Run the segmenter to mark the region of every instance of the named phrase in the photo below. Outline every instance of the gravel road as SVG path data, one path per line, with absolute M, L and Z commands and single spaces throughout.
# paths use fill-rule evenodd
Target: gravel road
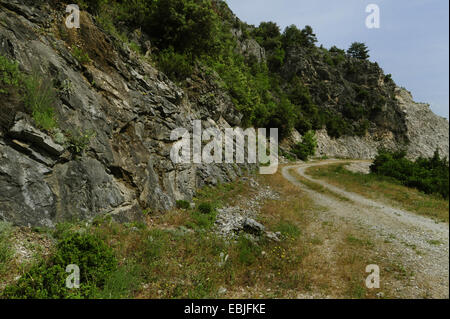
M 284 178 L 306 191 L 317 204 L 329 208 L 328 213 L 341 217 L 346 222 L 365 228 L 370 236 L 374 236 L 378 239 L 389 239 L 390 244 L 387 257 L 397 259 L 410 270 L 414 273 L 411 284 L 406 287 L 398 287 L 398 296 L 406 298 L 449 298 L 449 226 L 445 223 L 438 223 L 434 220 L 369 199 L 357 194 L 345 191 L 323 181 L 314 179 L 304 173 L 308 167 L 344 162 L 358 163 L 363 161 L 337 160 L 324 161 L 293 165 L 283 167 L 282 172 Z M 291 171 L 296 170 L 301 176 L 347 198 L 352 201 L 342 201 L 332 196 L 317 192 L 300 183 Z

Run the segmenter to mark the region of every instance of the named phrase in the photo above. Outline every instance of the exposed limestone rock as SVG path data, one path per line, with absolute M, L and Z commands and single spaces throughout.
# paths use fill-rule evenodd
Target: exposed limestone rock
M 407 130 L 407 136 L 410 142 L 407 148 L 408 155 L 412 158 L 421 157 L 431 157 L 437 147 L 442 155 L 449 157 L 449 121 L 445 118 L 438 116 L 432 112 L 429 104 L 419 103 L 414 102 L 410 92 L 403 88 L 396 89 L 396 95 L 400 108 L 404 114 L 406 120 Z
M 399 103 L 399 107 L 404 114 L 406 129 L 406 136 L 409 142 L 405 144 L 398 142 L 391 131 L 385 130 L 379 130 L 375 134 L 362 137 L 354 136 L 343 136 L 337 139 L 330 138 L 325 130 L 318 131 L 316 135 L 318 142 L 318 147 L 316 156 L 340 157 L 358 159 L 371 159 L 376 156 L 378 148 L 382 147 L 390 149 L 406 149 L 408 158 L 414 159 L 420 156 L 425 157 L 431 157 L 437 147 L 442 155 L 449 157 L 449 124 L 448 120 L 437 115 L 432 112 L 428 104 L 418 103 L 414 102 L 410 93 L 406 90 L 402 88 L 396 88 L 396 97 Z
M 372 159 L 376 156 L 378 148 L 382 146 L 388 148 L 397 148 L 397 144 L 391 132 L 387 131 L 375 136 L 367 135 L 363 137 L 353 136 L 345 136 L 335 139 L 328 136 L 326 130 L 321 130 L 316 133 L 318 145 L 316 155 L 320 157 L 322 156 L 357 159 Z
M 37 148 L 42 150 L 54 156 L 60 156 L 64 151 L 64 147 L 60 145 L 55 143 L 49 136 L 33 127 L 25 118 L 17 121 L 10 130 L 9 133 L 12 137 L 17 138 L 30 143 Z
M 22 71 L 29 72 L 36 68 L 55 83 L 57 94 L 55 108 L 60 130 L 54 134 L 57 141 L 65 141 L 61 132 L 95 132 L 83 157 L 76 159 L 62 155 L 64 148 L 24 119 L 17 118 L 17 114 L 24 111 L 19 102 L 3 106 L 0 100 L 0 109 L 8 113 L 8 118 L 0 123 L 0 204 L 0 218 L 21 225 L 53 226 L 58 221 L 73 219 L 92 219 L 101 214 L 110 214 L 120 220 L 138 220 L 143 210 L 164 211 L 174 206 L 176 200 L 190 200 L 198 187 L 232 180 L 244 172 L 247 167 L 237 165 L 173 164 L 169 155 L 173 143 L 170 139 L 170 132 L 179 126 L 192 132 L 192 120 L 201 119 L 203 125 L 220 128 L 240 125 L 241 116 L 234 108 L 231 98 L 210 79 L 192 79 L 192 85 L 187 94 L 156 69 L 128 49 L 114 46 L 108 36 L 95 25 L 91 17 L 82 10 L 81 17 L 82 28 L 68 32 L 64 27 L 65 7 L 51 8 L 17 1 L 0 1 L 0 53 L 18 62 Z M 74 45 L 81 45 L 92 60 L 82 66 L 73 56 L 71 50 Z M 66 35 L 59 34 L 61 29 L 66 30 Z

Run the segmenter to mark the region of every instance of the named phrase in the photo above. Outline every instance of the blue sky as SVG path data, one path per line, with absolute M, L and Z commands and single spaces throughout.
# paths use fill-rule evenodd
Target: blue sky
M 395 82 L 411 91 L 415 101 L 429 103 L 436 114 L 449 118 L 449 0 L 338 0 L 226 0 L 229 6 L 240 19 L 250 24 L 258 25 L 262 21 L 274 21 L 283 28 L 293 23 L 302 29 L 306 24 L 312 26 L 318 38 L 318 43 L 328 48 L 334 45 L 346 49 L 354 41 L 365 42 L 370 50 L 370 60 L 378 62 L 386 74 L 391 73 Z M 378 4 L 380 11 L 380 29 L 366 29 L 365 20 L 368 15 L 365 11 L 367 4 Z

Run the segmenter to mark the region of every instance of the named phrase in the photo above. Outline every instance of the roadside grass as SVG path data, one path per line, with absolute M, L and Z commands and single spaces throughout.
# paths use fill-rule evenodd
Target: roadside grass
M 10 238 L 12 232 L 12 228 L 10 224 L 4 222 L 0 222 L 0 277 L 6 276 L 10 265 L 11 265 L 14 255 Z
M 347 191 L 356 193 L 371 199 L 382 201 L 390 205 L 428 217 L 430 217 L 440 222 L 449 222 L 449 201 L 434 195 L 429 195 L 412 188 L 405 187 L 394 180 L 390 178 L 369 174 L 356 173 L 346 170 L 345 167 L 348 163 L 340 163 L 307 168 L 306 173 L 312 177 L 318 179 L 322 179 L 332 185 L 340 187 Z
M 146 223 L 117 224 L 108 217 L 97 218 L 89 225 L 77 222 L 60 224 L 53 230 L 33 230 L 49 234 L 57 240 L 76 232 L 91 234 L 111 248 L 118 263 L 117 268 L 109 274 L 104 286 L 94 292 L 91 298 L 298 298 L 306 296 L 328 296 L 340 298 L 376 298 L 375 292 L 364 289 L 364 281 L 367 275 L 364 271 L 367 264 L 377 262 L 382 266 L 383 262 L 376 259 L 374 253 L 375 242 L 371 247 L 368 239 L 354 231 L 350 235 L 341 231 L 342 226 L 331 221 L 326 223 L 316 217 L 325 211 L 316 205 L 302 190 L 284 179 L 279 172 L 275 175 L 254 177 L 262 188 L 269 185 L 280 195 L 279 199 L 264 201 L 258 218 L 268 230 L 282 232 L 282 241 L 276 242 L 263 238 L 256 240 L 243 233 L 235 240 L 226 240 L 217 236 L 212 230 L 214 213 L 223 205 L 245 201 L 257 191 L 242 180 L 216 187 L 206 187 L 199 191 L 195 199 L 195 208 L 184 206 L 165 214 L 145 213 Z M 211 210 L 204 208 L 200 213 L 199 208 L 208 206 L 201 203 L 210 203 Z M 210 217 L 205 224 L 198 216 Z

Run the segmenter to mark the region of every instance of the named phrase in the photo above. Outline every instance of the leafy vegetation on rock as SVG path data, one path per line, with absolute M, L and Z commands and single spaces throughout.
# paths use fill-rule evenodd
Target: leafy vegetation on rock
M 57 123 L 54 110 L 55 96 L 55 92 L 51 82 L 38 72 L 34 71 L 30 76 L 20 71 L 18 63 L 0 54 L 0 96 L 7 96 L 16 95 L 16 103 L 23 103 L 27 112 L 31 114 L 38 127 L 48 131 L 58 126 Z

